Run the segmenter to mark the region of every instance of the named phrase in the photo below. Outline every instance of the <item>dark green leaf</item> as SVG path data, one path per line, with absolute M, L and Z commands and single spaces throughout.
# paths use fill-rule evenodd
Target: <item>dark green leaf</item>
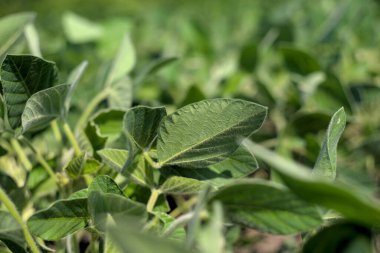
M 139 106 L 128 110 L 124 117 L 123 123 L 124 131 L 129 138 L 142 150 L 150 148 L 152 143 L 157 136 L 157 131 L 159 124 L 164 116 L 166 116 L 166 111 L 165 107 L 160 107 L 152 108 L 143 106 Z
M 21 126 L 21 116 L 27 101 L 34 93 L 48 88 L 54 85 L 57 81 L 57 70 L 55 64 L 52 62 L 46 61 L 35 56 L 21 55 L 7 55 L 2 64 L 0 72 L 0 76 L 3 90 L 2 91 L 7 108 L 9 122 L 12 128 L 16 128 Z
M 247 137 L 260 128 L 266 116 L 267 108 L 254 103 L 236 99 L 211 99 L 188 105 L 180 109 L 174 113 L 164 118 L 158 131 L 157 152 L 160 165 L 180 165 L 188 167 L 204 167 L 221 161 L 225 159 L 239 147 L 237 139 L 241 137 Z
M 240 68 L 250 73 L 255 69 L 257 62 L 258 55 L 257 46 L 256 44 L 247 44 L 249 45 L 245 45 L 241 51 L 239 61 Z
M 7 212 L 3 211 L 0 210 L 0 240 L 4 242 L 7 246 L 9 248 L 12 250 L 12 248 L 17 249 L 24 249 L 25 245 L 23 232 L 21 228 L 17 222 L 12 216 L 12 215 Z M 21 251 L 24 252 L 26 251 Z
M 313 72 L 320 71 L 321 67 L 319 63 L 314 57 L 307 53 L 301 50 L 295 48 L 287 47 L 282 47 L 280 50 L 283 55 L 286 65 L 290 70 L 303 75 L 307 75 Z
M 99 191 L 105 193 L 112 193 L 116 194 L 123 195 L 122 191 L 121 190 L 117 184 L 115 183 L 113 179 L 108 176 L 104 175 L 100 175 L 100 176 L 95 177 L 91 183 L 88 188 L 89 193 L 93 191 Z

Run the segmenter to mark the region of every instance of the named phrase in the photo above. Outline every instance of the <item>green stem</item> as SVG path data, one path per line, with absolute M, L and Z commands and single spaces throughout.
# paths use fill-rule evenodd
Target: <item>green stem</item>
M 77 131 L 83 127 L 86 123 L 88 119 L 96 108 L 100 102 L 101 102 L 109 96 L 109 91 L 106 87 L 106 89 L 104 89 L 99 93 L 90 101 L 79 119 L 76 127 L 76 131 Z
M 10 141 L 12 146 L 12 147 L 16 153 L 21 163 L 26 170 L 30 171 L 32 168 L 33 167 L 31 163 L 28 158 L 23 149 L 19 143 L 17 139 L 13 138 L 12 137 Z
M 31 149 L 40 165 L 41 165 L 52 179 L 57 183 L 59 183 L 59 181 L 54 171 L 51 167 L 38 150 L 36 150 L 30 142 L 23 136 L 21 136 L 20 139 Z
M 55 120 L 51 122 L 51 126 L 53 133 L 54 136 L 57 142 L 60 143 L 62 142 L 62 136 L 58 125 L 57 120 Z
M 148 213 L 149 212 L 152 212 L 158 198 L 161 192 L 160 190 L 156 189 L 152 189 L 151 192 L 150 198 L 149 198 L 146 209 Z
M 23 221 L 14 204 L 0 186 L 0 197 L 1 203 L 2 201 L 9 212 L 14 218 L 18 223 L 22 229 L 27 243 L 29 246 L 32 253 L 40 253 L 40 252 L 37 245 L 29 231 L 26 225 Z
M 74 149 L 75 152 L 77 156 L 80 156 L 82 153 L 77 142 L 73 133 L 70 127 L 67 123 L 68 122 L 64 122 L 63 125 L 64 131 L 71 144 Z
M 160 169 L 161 167 L 162 166 L 158 163 L 154 161 L 153 160 L 150 156 L 148 152 L 145 151 L 144 150 L 143 155 L 145 159 L 149 164 L 152 167 L 156 169 Z

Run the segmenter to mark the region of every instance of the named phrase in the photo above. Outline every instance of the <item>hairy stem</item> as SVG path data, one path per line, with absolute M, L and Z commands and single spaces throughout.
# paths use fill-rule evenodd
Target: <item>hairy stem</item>
M 149 198 L 146 209 L 148 213 L 149 212 L 152 212 L 158 198 L 161 192 L 160 190 L 156 189 L 152 189 L 151 192 L 150 198 Z
M 150 156 L 148 152 L 146 150 L 145 152 L 144 150 L 143 155 L 145 159 L 149 164 L 152 167 L 156 169 L 160 169 L 161 167 L 162 166 L 158 163 L 154 161 L 153 160 Z
M 83 127 L 85 127 L 84 126 L 94 110 L 95 110 L 99 103 L 101 102 L 108 97 L 109 93 L 109 91 L 108 89 L 104 89 L 100 92 L 90 101 L 79 119 L 76 127 L 76 131 L 77 131 Z
M 14 218 L 18 223 L 22 229 L 25 237 L 25 239 L 32 253 L 40 253 L 40 250 L 39 250 L 37 245 L 29 231 L 26 224 L 23 221 L 20 215 L 17 210 L 16 206 L 14 204 L 4 191 L 0 185 L 0 199 L 1 201 L 9 212 Z
M 55 120 L 51 122 L 51 126 L 53 133 L 54 136 L 57 142 L 60 143 L 62 142 L 62 136 L 58 125 L 57 120 Z
M 64 131 L 71 144 L 74 149 L 75 152 L 77 156 L 80 156 L 82 153 L 77 142 L 73 133 L 70 127 L 66 121 L 64 121 L 63 125 Z
M 16 153 L 21 163 L 26 170 L 30 171 L 32 168 L 33 167 L 31 163 L 17 139 L 13 138 L 10 141 L 12 147 Z

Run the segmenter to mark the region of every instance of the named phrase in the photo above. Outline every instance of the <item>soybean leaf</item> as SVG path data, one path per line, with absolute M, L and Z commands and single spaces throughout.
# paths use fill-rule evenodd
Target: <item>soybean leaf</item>
M 30 52 L 34 55 L 40 57 L 42 57 L 42 55 L 40 47 L 40 43 L 38 33 L 34 25 L 33 24 L 29 24 L 25 26 L 24 32 L 25 36 Z
M 33 21 L 35 17 L 35 13 L 27 12 L 22 13 L 18 13 L 6 16 L 0 19 L 0 62 L 1 62 L 3 57 L 6 53 L 19 39 L 22 36 L 25 26 Z
M 114 220 L 119 219 L 128 219 L 128 217 L 140 220 L 142 221 L 147 215 L 144 205 L 126 198 L 126 197 L 119 195 L 111 193 L 104 193 L 97 191 L 90 191 L 88 199 L 88 206 L 90 215 L 94 222 L 95 227 L 101 231 L 105 231 L 106 227 L 106 223 L 108 214 L 112 216 Z
M 26 252 L 24 249 L 25 245 L 24 240 L 24 236 L 21 228 L 15 219 L 8 212 L 2 211 L 0 209 L 0 241 L 3 241 L 9 249 L 13 250 L 15 252 Z
M 78 198 L 76 199 L 64 200 L 60 200 L 56 202 L 48 208 L 37 212 L 32 216 L 28 220 L 27 224 L 32 234 L 41 238 L 45 240 L 56 240 L 60 239 L 81 229 L 87 227 L 89 215 L 87 209 L 87 198 Z
M 164 57 L 151 62 L 151 63 L 146 66 L 137 76 L 134 81 L 136 84 L 137 85 L 138 85 L 145 80 L 148 76 L 153 74 L 160 70 L 166 66 L 169 65 L 174 62 L 179 58 L 175 57 Z
M 155 185 L 153 178 L 153 173 L 152 169 L 146 166 L 144 157 L 140 153 L 134 157 L 131 165 L 122 172 L 125 176 L 132 178 L 131 179 L 135 182 L 143 186 L 150 187 L 154 187 Z M 104 163 L 118 172 L 122 171 L 124 165 L 128 159 L 130 153 L 126 150 L 116 149 L 105 149 L 98 151 L 98 153 Z
M 65 99 L 65 113 L 68 113 L 70 108 L 70 104 L 73 93 L 78 83 L 84 72 L 87 67 L 88 63 L 87 61 L 84 61 L 76 67 L 70 74 L 67 81 L 70 86 L 70 88 Z
M 110 109 L 111 108 L 125 110 L 130 108 L 132 104 L 133 100 L 133 93 L 132 82 L 129 77 L 125 76 L 115 81 L 110 85 L 109 92 L 108 101 Z
M 161 236 L 165 236 L 168 231 L 173 223 L 176 219 L 168 214 L 164 212 L 160 211 L 156 211 L 152 213 L 159 218 L 162 224 L 159 233 Z M 186 232 L 184 228 L 183 227 L 179 227 L 172 231 L 168 237 L 166 238 L 177 241 L 182 242 L 185 240 L 186 236 Z
M 102 27 L 72 12 L 68 12 L 63 15 L 62 21 L 64 33 L 69 41 L 77 44 L 86 43 L 94 41 L 98 39 L 102 36 L 103 32 Z
M 321 67 L 319 63 L 314 57 L 307 53 L 301 50 L 295 48 L 289 47 L 282 47 L 280 50 L 284 58 L 286 66 L 292 71 L 293 71 L 302 75 L 307 75 L 314 72 L 322 70 L 321 69 Z
M 356 224 L 348 223 L 338 223 L 328 227 L 323 228 L 316 234 L 307 240 L 301 252 L 308 253 L 317 253 L 321 252 L 328 253 L 334 253 L 338 252 L 343 253 L 351 253 L 358 252 L 369 253 L 373 252 L 372 247 L 372 241 L 371 230 L 365 227 Z
M 186 93 L 186 97 L 182 100 L 180 107 L 182 107 L 192 103 L 200 101 L 206 99 L 206 97 L 205 95 L 199 87 L 195 85 L 193 85 L 188 89 Z
M 256 160 L 252 154 L 244 148 L 242 144 L 235 152 L 231 154 L 231 156 L 220 162 L 209 166 L 205 168 L 195 170 L 186 168 L 179 168 L 171 167 L 163 168 L 160 170 L 162 174 L 167 176 L 172 175 L 194 179 L 199 180 L 201 184 L 206 183 L 211 184 L 215 189 L 229 183 L 236 179 L 242 178 L 252 173 L 258 169 L 258 165 Z
M 115 243 L 113 239 L 109 234 L 109 228 L 108 230 L 109 225 L 108 224 L 110 223 L 107 220 L 107 226 L 105 234 L 104 251 L 104 253 L 123 253 L 123 250 L 122 252 Z
M 93 191 L 97 191 L 105 193 L 111 193 L 116 194 L 123 195 L 122 191 L 121 190 L 117 184 L 115 183 L 113 179 L 108 176 L 104 175 L 100 175 L 100 176 L 95 177 L 91 183 L 88 188 L 89 193 L 91 193 Z
M 75 179 L 85 174 L 91 174 L 95 172 L 99 169 L 100 169 L 101 164 L 95 159 L 88 157 L 87 153 L 85 153 L 81 155 L 77 157 L 76 157 L 72 160 L 69 163 L 65 168 L 65 170 L 69 176 L 71 178 Z
M 114 225 L 109 227 L 109 234 L 116 245 L 120 248 L 122 252 L 129 253 L 135 252 L 144 253 L 149 253 L 153 252 L 160 253 L 176 253 L 180 252 L 185 253 L 195 253 L 199 251 L 193 249 L 189 250 L 181 245 L 169 240 L 149 234 L 139 232 L 138 225 L 132 226 L 130 221 L 116 221 L 118 226 Z
M 151 146 L 151 144 L 155 139 L 157 135 L 157 129 L 159 124 L 164 116 L 166 116 L 166 111 L 165 107 L 160 107 L 152 108 L 143 106 L 139 106 L 128 110 L 124 116 L 123 124 L 123 128 L 126 135 L 142 150 Z
M 125 110 L 115 109 L 106 109 L 108 110 L 103 110 L 99 111 L 96 115 L 93 116 L 92 120 L 94 124 L 98 127 L 98 132 L 101 136 L 106 137 L 113 137 L 117 136 L 121 133 L 123 128 L 122 123 L 123 117 L 126 112 Z
M 135 64 L 136 59 L 135 52 L 133 45 L 128 34 L 125 34 L 117 53 L 113 61 L 105 83 L 105 86 L 110 86 L 110 85 L 126 76 L 133 68 Z
M 271 165 L 273 170 L 275 170 L 285 184 L 299 197 L 306 201 L 320 205 L 334 210 L 345 216 L 346 218 L 368 226 L 380 227 L 380 202 L 359 188 L 352 185 L 348 185 L 340 181 L 334 182 L 330 182 L 316 176 L 310 175 L 310 169 L 286 159 L 250 141 L 244 140 L 245 145 L 260 159 Z
M 35 56 L 21 55 L 7 55 L 2 64 L 0 72 L 0 76 L 2 84 L 2 91 L 7 108 L 9 124 L 14 129 L 21 126 L 21 116 L 28 99 L 35 93 L 53 86 L 57 81 L 57 68 L 53 62 L 46 61 Z
M 201 181 L 195 179 L 177 176 L 170 176 L 166 178 L 165 178 L 164 182 L 161 184 L 159 190 L 164 193 L 171 194 L 193 194 L 198 193 L 207 186 L 207 184 Z
M 96 158 L 97 158 L 97 154 L 96 151 L 100 149 L 104 148 L 105 145 L 107 140 L 107 137 L 103 137 L 99 132 L 99 130 L 97 126 L 91 121 L 89 121 L 84 129 L 80 131 L 80 133 L 78 136 L 78 140 L 79 144 L 82 149 L 87 151 L 88 153 Z
M 257 63 L 258 55 L 257 45 L 255 43 L 251 43 L 246 45 L 245 45 L 241 51 L 239 61 L 239 65 L 241 69 L 249 73 L 251 73 L 255 68 Z
M 68 199 L 76 199 L 87 198 L 88 196 L 88 189 L 86 188 L 75 192 L 70 195 Z
M 339 139 L 343 132 L 345 127 L 346 121 L 346 116 L 343 108 L 341 108 L 333 115 L 329 124 L 325 138 L 317 160 L 313 169 L 313 173 L 327 178 L 328 179 L 334 180 L 336 176 L 337 147 Z
M 214 202 L 213 207 L 213 213 L 211 217 L 209 222 L 204 227 L 199 230 L 198 237 L 198 243 L 202 253 L 224 253 L 225 244 L 225 240 L 224 235 L 223 212 L 222 205 L 218 202 Z
M 158 159 L 160 165 L 179 165 L 189 167 L 201 168 L 221 161 L 225 159 L 239 147 L 239 143 L 235 142 L 237 138 L 250 136 L 255 131 L 260 128 L 266 116 L 267 108 L 254 103 L 236 99 L 210 99 L 188 105 L 178 110 L 174 113 L 164 118 L 161 123 L 158 131 L 157 150 Z
M 65 100 L 70 88 L 70 85 L 62 84 L 64 85 L 59 85 L 34 93 L 27 101 L 24 110 L 21 117 L 22 123 L 23 132 L 30 130 L 36 129 L 40 129 L 47 126 L 54 119 L 59 117 L 63 118 L 65 114 L 64 104 Z
M 276 234 L 291 234 L 310 230 L 317 227 L 321 222 L 321 218 L 319 213 L 315 206 L 311 205 L 300 199 L 293 193 L 282 186 L 269 181 L 249 180 L 245 180 L 227 186 L 217 191 L 210 201 L 218 200 L 222 203 L 227 215 L 233 222 L 266 232 Z
M 0 133 L 4 131 L 7 127 L 6 125 L 7 119 L 6 106 L 3 98 L 1 94 L 0 95 Z

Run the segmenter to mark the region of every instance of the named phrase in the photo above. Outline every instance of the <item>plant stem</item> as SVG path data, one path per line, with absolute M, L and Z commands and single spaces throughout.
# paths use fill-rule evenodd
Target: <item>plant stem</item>
M 1 203 L 2 201 L 9 212 L 19 224 L 23 231 L 25 238 L 26 241 L 29 246 L 32 253 L 40 253 L 40 252 L 37 245 L 29 231 L 26 225 L 23 221 L 14 204 L 7 195 L 4 191 L 0 185 L 0 197 Z
M 13 138 L 12 137 L 10 141 L 12 146 L 12 147 L 16 153 L 21 163 L 26 170 L 29 171 L 31 170 L 33 166 L 32 165 L 28 158 L 23 149 L 19 143 L 17 139 Z
M 35 155 L 36 159 L 45 170 L 52 179 L 57 183 L 59 183 L 59 181 L 54 171 L 51 167 L 38 150 L 36 150 L 30 142 L 23 136 L 20 136 L 21 140 L 30 148 Z
M 84 126 L 86 122 L 91 115 L 91 114 L 96 108 L 100 102 L 101 102 L 108 97 L 109 93 L 109 91 L 106 87 L 106 89 L 104 89 L 100 92 L 90 101 L 79 119 L 76 127 L 76 131 L 77 131 Z
M 51 127 L 55 138 L 58 143 L 61 143 L 62 141 L 62 136 L 58 125 L 57 120 L 55 120 L 51 122 Z
M 74 149 L 75 152 L 77 156 L 79 156 L 81 155 L 81 151 L 73 133 L 70 127 L 65 120 L 63 124 L 64 131 L 71 144 Z
M 151 192 L 150 198 L 149 198 L 146 209 L 148 213 L 149 212 L 152 212 L 158 198 L 161 192 L 160 190 L 156 189 L 152 189 Z
M 161 167 L 162 166 L 158 163 L 154 161 L 153 160 L 150 156 L 148 152 L 147 151 L 143 151 L 143 155 L 145 159 L 149 164 L 152 167 L 156 169 L 160 169 Z

